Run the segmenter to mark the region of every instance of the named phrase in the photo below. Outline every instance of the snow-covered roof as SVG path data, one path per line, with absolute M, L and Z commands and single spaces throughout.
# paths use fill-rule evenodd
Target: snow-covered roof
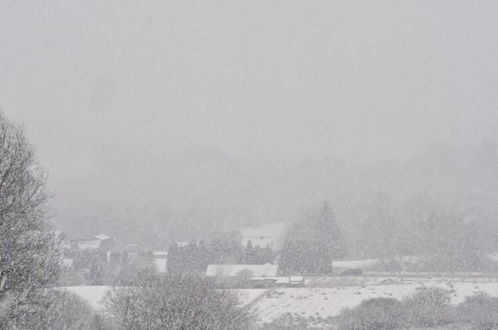
M 100 246 L 101 242 L 110 239 L 110 237 L 104 234 L 99 234 L 92 237 L 88 238 L 79 239 L 72 241 L 76 243 L 78 248 L 81 249 L 96 249 L 100 248 Z
M 95 235 L 94 238 L 96 238 L 100 240 L 105 240 L 110 239 L 110 237 L 104 234 L 97 234 L 99 235 Z
M 62 266 L 66 268 L 71 268 L 73 265 L 73 259 L 71 258 L 63 258 L 62 261 Z
M 94 238 L 90 239 L 89 239 L 77 241 L 77 247 L 80 249 L 99 249 L 100 247 L 101 240 Z
M 379 263 L 381 261 L 378 259 L 365 259 L 361 260 L 349 260 L 333 261 L 333 267 L 339 268 L 356 269 L 360 269 L 370 267 L 375 265 Z
M 175 241 L 176 245 L 179 247 L 185 247 L 189 245 L 189 244 L 193 242 L 191 241 Z
M 268 264 L 256 265 L 208 265 L 206 272 L 206 276 L 220 276 L 227 277 L 239 275 L 238 274 L 243 271 L 250 271 L 252 274 L 252 276 L 263 277 L 276 276 L 278 269 L 278 265 L 274 265 L 267 263 Z

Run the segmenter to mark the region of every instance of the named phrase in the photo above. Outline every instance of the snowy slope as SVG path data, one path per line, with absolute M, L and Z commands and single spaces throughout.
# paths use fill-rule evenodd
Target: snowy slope
M 296 314 L 305 317 L 334 317 L 340 314 L 341 310 L 357 306 L 364 300 L 381 297 L 389 297 L 400 299 L 413 295 L 418 290 L 424 287 L 436 286 L 452 291 L 452 303 L 461 303 L 465 297 L 481 292 L 485 292 L 493 296 L 498 296 L 498 283 L 494 282 L 485 283 L 473 282 L 461 282 L 442 280 L 422 280 L 420 281 L 408 281 L 401 284 L 381 285 L 355 286 L 328 288 L 295 288 L 273 289 L 252 307 L 258 318 L 258 322 L 269 322 L 286 313 Z
M 98 310 L 102 308 L 101 302 L 106 293 L 110 288 L 109 286 L 74 286 L 72 287 L 65 287 L 61 288 L 76 294 L 85 301 L 89 303 L 91 307 Z

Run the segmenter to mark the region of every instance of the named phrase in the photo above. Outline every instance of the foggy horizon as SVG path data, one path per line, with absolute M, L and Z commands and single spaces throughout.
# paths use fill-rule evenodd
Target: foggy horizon
M 95 153 L 101 145 L 171 151 L 180 148 L 213 148 L 236 155 L 260 155 L 293 158 L 338 157 L 342 159 L 365 161 L 406 158 L 422 153 L 433 142 L 441 141 L 457 147 L 471 145 L 496 136 L 498 116 L 495 105 L 497 100 L 495 75 L 498 69 L 498 48 L 495 41 L 497 3 L 489 0 L 469 5 L 466 1 L 421 2 L 404 5 L 391 1 L 368 2 L 344 1 L 314 5 L 300 2 L 272 3 L 217 2 L 188 4 L 155 2 L 122 5 L 118 2 L 86 2 L 70 8 L 56 2 L 27 4 L 7 0 L 0 15 L 1 72 L 0 85 L 1 107 L 11 118 L 24 124 L 39 150 L 39 156 L 56 178 L 60 168 L 78 167 L 74 163 L 95 157 Z

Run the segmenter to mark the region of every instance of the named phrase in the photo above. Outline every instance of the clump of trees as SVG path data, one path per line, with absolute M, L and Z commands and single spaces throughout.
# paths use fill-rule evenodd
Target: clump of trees
M 464 302 L 457 307 L 457 315 L 458 319 L 461 323 L 470 324 L 475 328 L 481 330 L 489 330 L 498 328 L 498 298 L 489 296 L 483 293 L 482 293 L 466 298 Z
M 104 300 L 105 312 L 108 321 L 118 329 L 250 329 L 252 318 L 248 310 L 240 306 L 236 295 L 232 291 L 220 289 L 207 279 L 193 275 L 178 274 L 159 277 L 149 273 L 134 287 L 115 287 Z
M 186 245 L 181 246 L 176 243 L 171 244 L 168 251 L 168 272 L 175 273 L 204 273 L 209 264 L 259 264 L 272 263 L 274 258 L 274 253 L 270 246 L 263 247 L 254 246 L 250 240 L 245 247 L 241 245 L 242 238 L 239 232 L 233 231 L 226 233 L 221 233 L 217 235 L 208 243 L 204 241 L 193 241 Z
M 107 260 L 107 256 L 105 251 L 82 251 L 78 251 L 75 255 L 73 259 L 73 263 L 74 271 L 81 271 L 86 284 L 93 285 L 100 285 L 109 284 L 111 279 L 109 267 Z
M 321 208 L 308 214 L 303 221 L 293 224 L 290 228 L 283 246 L 279 267 L 281 272 L 289 274 L 293 273 L 308 274 L 332 274 L 332 260 L 345 256 L 345 245 L 343 236 L 334 214 L 327 203 L 324 203 Z
M 75 294 L 62 290 L 52 289 L 38 292 L 36 299 L 31 304 L 24 307 L 23 317 L 17 319 L 9 325 L 13 329 L 50 329 L 57 330 L 76 329 L 83 330 L 98 329 L 99 317 L 88 304 Z
M 46 173 L 37 161 L 34 150 L 21 127 L 7 120 L 0 111 L 0 268 L 0 328 L 12 328 L 16 323 L 25 318 L 30 306 L 36 304 L 40 297 L 39 290 L 51 285 L 57 278 L 59 271 L 59 254 L 56 241 L 45 221 L 47 213 L 49 196 L 46 189 Z
M 476 223 L 466 221 L 463 217 L 453 213 L 446 213 L 440 212 L 434 214 L 424 222 L 421 228 L 423 238 L 420 243 L 420 254 L 423 258 L 423 269 L 454 272 L 477 271 L 482 271 L 492 262 L 487 260 L 485 253 L 484 241 L 479 233 L 480 229 Z
M 249 240 L 245 248 L 243 260 L 243 264 L 262 264 L 271 263 L 274 257 L 273 252 L 270 246 L 266 245 L 265 247 L 261 247 L 257 245 L 253 246 L 252 242 Z
M 174 273 L 178 274 L 187 273 L 204 273 L 208 265 L 213 259 L 212 253 L 204 241 L 200 242 L 191 242 L 185 246 L 180 246 L 175 242 L 170 245 L 168 252 L 168 260 L 167 267 L 168 273 Z
M 404 324 L 403 319 L 403 308 L 401 302 L 392 298 L 373 298 L 362 302 L 359 306 L 351 310 L 343 311 L 339 319 L 339 330 L 367 330 L 376 329 L 380 330 L 401 328 Z
M 480 330 L 488 330 L 495 329 L 498 325 L 498 299 L 482 293 L 466 298 L 464 302 L 456 306 L 450 304 L 450 296 L 448 292 L 439 288 L 425 288 L 414 295 L 401 301 L 391 298 L 375 298 L 364 301 L 357 307 L 343 311 L 338 319 L 339 330 L 359 330 L 413 328 L 432 328 L 444 326 L 454 326 L 459 329 L 469 328 Z
M 389 271 L 405 270 L 412 271 L 432 271 L 455 272 L 482 271 L 496 271 L 496 264 L 486 256 L 494 250 L 492 242 L 495 230 L 487 226 L 481 221 L 481 217 L 468 211 L 442 206 L 425 196 L 420 196 L 401 205 L 392 202 L 388 195 L 377 193 L 371 201 L 362 207 L 358 207 L 358 220 L 354 225 L 355 233 L 354 237 L 350 238 L 352 254 L 358 259 L 367 258 L 376 258 L 382 261 L 383 269 Z M 409 263 L 404 260 L 403 256 L 414 256 Z

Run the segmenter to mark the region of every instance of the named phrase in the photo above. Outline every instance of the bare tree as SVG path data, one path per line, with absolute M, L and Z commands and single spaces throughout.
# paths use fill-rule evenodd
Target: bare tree
M 20 316 L 19 313 L 23 304 L 29 304 L 37 289 L 44 287 L 56 279 L 58 272 L 58 259 L 54 236 L 48 230 L 48 225 L 44 222 L 47 212 L 46 173 L 36 160 L 35 153 L 26 136 L 22 127 L 8 121 L 0 111 L 0 264 L 0 328 L 10 326 L 8 321 Z
M 205 278 L 192 275 L 171 275 L 164 277 L 155 276 L 145 277 L 137 286 L 129 287 L 117 287 L 104 299 L 105 313 L 111 323 L 119 329 L 133 330 L 139 329 L 250 329 L 250 314 L 246 309 L 240 306 L 236 295 L 231 291 L 218 289 Z

